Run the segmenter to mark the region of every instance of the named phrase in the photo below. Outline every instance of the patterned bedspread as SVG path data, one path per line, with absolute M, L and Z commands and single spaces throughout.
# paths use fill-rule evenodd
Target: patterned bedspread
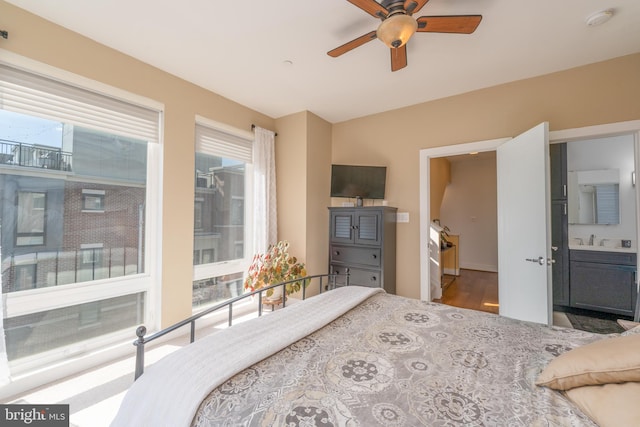
M 534 385 L 535 378 L 552 358 L 575 347 L 606 337 L 570 329 L 547 327 L 488 314 L 380 293 L 374 296 L 317 331 L 236 375 L 211 392 L 201 405 L 193 421 L 192 426 L 457 426 L 591 426 L 595 425 L 560 393 Z

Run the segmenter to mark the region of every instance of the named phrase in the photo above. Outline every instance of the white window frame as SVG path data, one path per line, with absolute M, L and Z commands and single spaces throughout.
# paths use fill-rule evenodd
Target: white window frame
M 196 281 L 224 275 L 228 275 L 240 272 L 245 273 L 249 266 L 253 256 L 252 240 L 253 230 L 253 163 L 245 163 L 245 194 L 244 198 L 245 226 L 245 243 L 244 258 L 229 261 L 225 261 L 214 263 L 194 265 L 193 274 L 193 281 Z M 205 118 L 201 116 L 196 116 L 196 124 L 218 130 L 243 138 L 253 141 L 254 137 L 253 133 L 241 130 L 234 127 Z M 201 309 L 193 311 L 200 311 Z
M 158 112 L 158 133 L 156 142 L 149 142 L 147 146 L 147 165 L 144 257 L 145 272 L 139 274 L 107 279 L 69 284 L 63 286 L 43 288 L 13 292 L 4 295 L 6 302 L 4 313 L 5 318 L 14 317 L 141 292 L 146 292 L 144 323 L 150 331 L 159 329 L 160 322 L 161 260 L 162 236 L 161 232 L 162 216 L 162 192 L 164 104 L 51 66 L 4 50 L 0 48 L 0 63 L 9 66 L 40 75 L 126 102 L 141 106 Z M 66 359 L 73 355 L 87 352 L 89 348 L 99 347 L 109 343 L 115 343 L 131 337 L 131 330 L 111 333 L 84 342 L 74 343 L 43 355 L 10 362 L 12 375 L 20 375 L 58 359 L 55 353 L 64 353 Z

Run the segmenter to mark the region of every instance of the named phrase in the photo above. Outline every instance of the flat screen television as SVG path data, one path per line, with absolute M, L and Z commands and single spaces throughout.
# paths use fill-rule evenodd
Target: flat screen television
M 386 167 L 382 166 L 368 166 L 340 165 L 332 164 L 331 185 L 331 197 L 359 198 L 368 199 L 384 199 L 385 194 L 386 174 Z

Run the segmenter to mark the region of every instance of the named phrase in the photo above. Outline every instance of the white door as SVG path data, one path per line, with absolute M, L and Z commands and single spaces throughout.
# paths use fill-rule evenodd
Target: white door
M 498 266 L 500 314 L 508 317 L 545 324 L 551 324 L 552 316 L 551 267 L 548 263 L 551 258 L 550 234 L 549 183 L 548 164 L 549 160 L 548 123 L 545 122 L 519 136 L 512 139 L 497 148 L 498 214 Z
M 430 282 L 431 299 L 438 299 L 442 298 L 442 285 L 441 280 L 442 276 L 441 255 L 441 235 L 442 227 L 434 223 L 431 223 L 429 231 L 429 260 Z

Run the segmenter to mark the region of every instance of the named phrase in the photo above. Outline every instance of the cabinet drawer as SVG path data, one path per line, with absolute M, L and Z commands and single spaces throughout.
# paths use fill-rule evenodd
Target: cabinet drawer
M 636 253 L 613 252 L 584 250 L 569 250 L 570 261 L 580 261 L 596 263 L 600 263 L 624 265 L 629 265 L 636 266 Z
M 332 245 L 330 250 L 331 262 L 334 263 L 339 263 L 358 264 L 376 267 L 380 267 L 381 251 L 379 248 L 367 248 Z
M 382 287 L 381 272 L 378 270 L 369 270 L 346 267 L 339 265 L 331 265 L 331 273 L 345 274 L 348 268 L 349 272 L 349 285 L 355 285 L 371 287 Z M 345 276 L 338 276 L 336 283 L 339 286 L 345 284 L 346 278 Z

